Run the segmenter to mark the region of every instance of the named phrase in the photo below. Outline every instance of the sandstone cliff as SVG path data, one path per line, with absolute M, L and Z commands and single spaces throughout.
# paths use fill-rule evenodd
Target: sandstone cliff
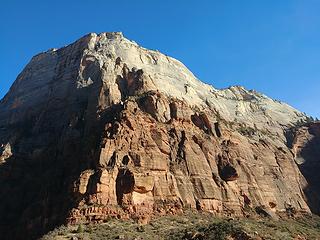
M 124 218 L 133 218 L 142 223 L 147 222 L 153 215 L 175 214 L 189 208 L 213 212 L 218 215 L 246 215 L 249 209 L 262 209 L 270 215 L 293 208 L 300 211 L 308 212 L 315 206 L 305 193 L 319 178 L 313 177 L 308 167 L 300 171 L 296 163 L 303 155 L 303 150 L 310 140 L 308 136 L 301 138 L 300 133 L 292 132 L 296 140 L 288 145 L 288 130 L 295 126 L 298 121 L 304 121 L 305 115 L 284 103 L 273 100 L 262 94 L 238 86 L 220 90 L 201 82 L 179 61 L 155 51 L 145 49 L 123 37 L 121 33 L 90 34 L 63 48 L 50 50 L 34 57 L 17 78 L 9 92 L 0 102 L 0 199 L 0 232 L 4 238 L 33 238 L 61 223 L 76 223 L 84 221 L 102 222 L 111 217 Z M 319 153 L 310 148 L 313 156 L 311 162 L 317 162 Z
M 320 167 L 320 122 L 316 123 L 310 123 L 298 128 L 291 129 L 290 134 L 288 139 L 289 147 L 291 147 L 297 164 L 300 170 L 306 179 L 308 184 L 304 191 L 308 200 L 309 206 L 312 212 L 320 214 L 320 180 L 318 172 Z

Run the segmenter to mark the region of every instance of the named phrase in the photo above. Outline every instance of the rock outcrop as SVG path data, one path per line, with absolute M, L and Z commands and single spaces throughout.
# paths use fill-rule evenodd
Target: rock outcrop
M 310 123 L 298 128 L 294 129 L 291 133 L 290 146 L 294 154 L 296 163 L 297 163 L 300 170 L 306 179 L 308 183 L 304 190 L 306 195 L 308 204 L 311 210 L 315 213 L 320 214 L 320 180 L 318 172 L 320 168 L 320 123 L 319 122 L 315 123 Z
M 18 77 L 8 93 L 0 102 L 0 199 L 0 232 L 4 239 L 17 239 L 34 238 L 62 223 L 97 222 L 107 221 L 111 217 L 124 219 L 133 218 L 144 224 L 153 216 L 179 213 L 188 208 L 211 212 L 218 215 L 247 215 L 246 210 L 258 208 L 271 213 L 285 211 L 289 208 L 310 213 L 310 205 L 304 191 L 318 179 L 308 175 L 310 170 L 300 170 L 296 163 L 310 137 L 300 140 L 299 132 L 293 145 L 288 147 L 286 131 L 306 118 L 304 114 L 281 102 L 273 100 L 259 93 L 237 86 L 222 90 L 218 90 L 197 80 L 182 63 L 158 52 L 145 49 L 123 37 L 121 33 L 88 34 L 71 45 L 58 49 L 53 49 L 35 56 Z M 319 154 L 311 149 L 316 159 Z

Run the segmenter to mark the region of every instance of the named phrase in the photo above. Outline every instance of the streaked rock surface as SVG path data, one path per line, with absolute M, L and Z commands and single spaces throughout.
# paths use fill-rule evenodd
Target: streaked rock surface
M 305 115 L 284 103 L 273 100 L 264 95 L 238 86 L 220 90 L 201 82 L 179 61 L 155 51 L 148 50 L 123 37 L 121 33 L 103 33 L 99 35 L 92 33 L 66 47 L 50 50 L 34 57 L 19 76 L 0 104 L 0 143 L 2 147 L 0 162 L 0 197 L 2 201 L 0 208 L 0 231 L 5 236 L 18 238 L 27 234 L 32 238 L 62 223 L 103 222 L 110 217 L 133 218 L 142 223 L 148 222 L 151 217 L 166 214 L 177 214 L 188 208 L 209 211 L 218 215 L 246 215 L 248 210 L 258 207 L 271 215 L 293 208 L 299 211 L 310 212 L 304 192 L 307 182 L 297 166 L 293 152 L 287 145 L 286 131 L 298 122 L 306 119 Z

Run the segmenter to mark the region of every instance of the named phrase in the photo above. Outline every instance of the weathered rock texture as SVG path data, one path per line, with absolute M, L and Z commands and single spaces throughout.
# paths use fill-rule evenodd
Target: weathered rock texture
M 155 51 L 147 50 L 124 38 L 121 33 L 88 34 L 69 46 L 42 53 L 34 57 L 19 76 L 0 104 L 0 200 L 0 232 L 4 239 L 18 239 L 33 238 L 64 222 L 75 223 L 83 221 L 102 222 L 111 217 L 124 218 L 133 218 L 142 223 L 147 222 L 153 215 L 176 214 L 188 207 L 225 215 L 246 215 L 246 209 L 257 208 L 270 212 L 285 211 L 288 207 L 310 212 L 304 191 L 310 187 L 295 162 L 298 156 L 304 156 L 303 150 L 310 140 L 309 136 L 301 140 L 298 133 L 292 151 L 287 145 L 286 131 L 307 117 L 303 114 L 284 103 L 270 99 L 262 94 L 239 87 L 218 90 L 197 80 L 181 62 Z M 307 180 L 313 185 L 318 177 L 308 176 L 310 170 L 306 167 Z M 319 155 L 310 148 L 311 154 L 316 154 L 309 163 L 316 162 Z
M 315 213 L 320 214 L 320 179 L 319 175 L 320 163 L 320 122 L 316 123 L 311 123 L 304 126 L 291 131 L 291 135 L 293 138 L 289 139 L 289 146 L 291 147 L 300 170 L 305 177 L 308 183 L 307 187 L 304 190 L 307 197 L 308 204 L 311 210 Z

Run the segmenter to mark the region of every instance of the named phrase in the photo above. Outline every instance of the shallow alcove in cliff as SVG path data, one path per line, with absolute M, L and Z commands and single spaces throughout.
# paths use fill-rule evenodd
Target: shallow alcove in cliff
M 228 156 L 224 156 L 219 154 L 217 157 L 218 163 L 218 170 L 220 178 L 225 181 L 233 181 L 239 178 L 239 175 L 235 167 L 233 166 L 232 161 L 230 163 L 230 160 Z M 228 140 L 225 144 L 229 144 Z M 228 154 L 228 150 L 226 153 Z
M 219 174 L 221 178 L 225 181 L 233 181 L 239 178 L 239 176 L 235 168 L 229 164 L 226 165 L 220 168 Z
M 119 205 L 122 205 L 123 201 L 124 194 L 127 194 L 132 192 L 133 191 L 135 182 L 133 173 L 130 170 L 126 169 L 120 169 L 116 180 L 116 191 L 117 201 Z
M 139 105 L 141 109 L 145 112 L 149 113 L 153 118 L 157 119 L 157 98 L 155 96 L 151 95 L 147 95 L 142 97 L 139 99 Z
M 177 104 L 175 102 L 171 102 L 169 105 L 170 111 L 170 115 L 172 119 L 177 119 Z
M 202 113 L 198 114 L 199 113 L 195 113 L 195 114 L 191 116 L 191 119 L 194 124 L 199 128 L 203 130 L 205 133 L 210 134 L 212 133 L 212 131 L 211 127 L 210 122 L 206 114 Z
M 128 164 L 130 160 L 128 156 L 129 155 L 125 155 L 122 160 L 122 164 L 127 165 L 128 165 Z

